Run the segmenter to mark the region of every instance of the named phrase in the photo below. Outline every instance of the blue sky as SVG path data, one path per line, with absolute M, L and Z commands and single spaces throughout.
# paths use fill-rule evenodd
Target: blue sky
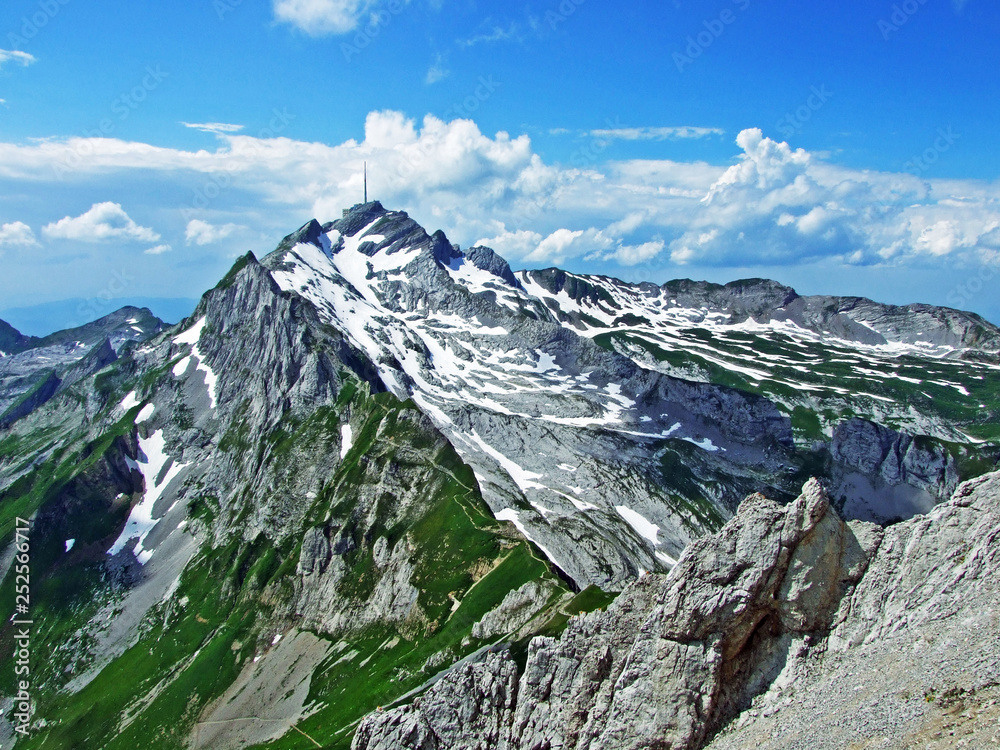
M 313 216 L 326 221 L 360 198 L 359 163 L 369 160 L 371 194 L 464 245 L 487 241 L 518 267 L 556 266 L 635 279 L 774 277 L 807 293 L 861 294 L 889 302 L 923 301 L 975 310 L 1000 323 L 996 268 L 1000 265 L 1000 158 L 995 142 L 1000 113 L 1000 9 L 985 0 L 917 0 L 806 5 L 788 0 L 604 3 L 593 0 L 503 3 L 445 0 L 209 0 L 179 4 L 65 0 L 11 0 L 0 26 L 0 309 L 71 298 L 197 297 L 246 249 L 263 256 L 285 234 Z

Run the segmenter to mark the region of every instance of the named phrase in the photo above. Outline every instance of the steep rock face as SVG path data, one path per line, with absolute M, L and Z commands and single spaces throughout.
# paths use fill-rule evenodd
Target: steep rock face
M 311 446 L 292 463 L 277 459 L 281 437 L 320 408 L 335 402 L 346 381 L 361 382 L 379 391 L 369 363 L 336 331 L 322 325 L 311 306 L 283 293 L 251 254 L 242 259 L 230 276 L 204 297 L 180 333 L 141 350 L 136 355 L 141 367 L 152 370 L 165 361 L 172 365 L 155 392 L 136 396 L 154 406 L 153 416 L 146 424 L 150 432 L 163 428 L 168 451 L 176 461 L 191 465 L 190 471 L 206 486 L 225 489 L 218 498 L 220 515 L 212 531 L 219 542 L 236 534 L 249 541 L 262 533 L 280 543 L 296 531 L 310 504 L 307 497 L 339 464 L 338 453 L 322 443 Z
M 878 692 L 888 673 L 897 678 L 927 660 L 918 644 L 933 644 L 935 631 L 954 638 L 964 622 L 995 621 L 1000 527 L 1000 473 L 961 485 L 951 502 L 886 530 L 871 524 L 841 521 L 817 483 L 807 484 L 798 500 L 784 509 L 759 496 L 750 496 L 720 534 L 694 542 L 669 576 L 646 576 L 627 588 L 608 611 L 574 619 L 560 639 L 534 638 L 519 683 L 513 717 L 498 741 L 477 745 L 477 737 L 469 733 L 424 746 L 435 748 L 698 748 L 722 728 L 711 747 L 797 747 L 806 736 L 814 747 L 845 747 L 873 730 L 873 715 L 890 710 L 898 723 L 888 732 L 898 747 L 934 713 L 935 690 L 961 698 L 989 688 L 1000 676 L 994 642 L 981 653 L 974 649 L 992 638 L 988 629 L 964 639 L 973 650 L 952 642 L 930 649 L 948 656 L 917 701 Z M 389 734 L 404 708 L 366 717 L 354 741 L 356 750 L 412 746 Z M 453 695 L 457 685 L 448 676 L 405 712 L 410 725 L 436 726 L 440 695 Z M 863 695 L 880 697 L 860 715 L 848 716 L 824 706 L 830 692 L 846 705 L 860 705 L 851 685 L 877 685 Z M 511 712 L 501 705 L 483 708 L 497 720 Z M 502 660 L 493 659 L 481 668 L 495 675 Z M 852 665 L 851 680 L 842 680 L 844 663 Z M 927 677 L 917 672 L 908 681 L 920 682 Z
M 857 418 L 837 425 L 831 443 L 831 453 L 836 464 L 832 493 L 839 501 L 840 512 L 848 517 L 882 523 L 908 518 L 918 513 L 926 513 L 935 505 L 951 496 L 958 484 L 959 479 L 956 461 L 950 453 L 938 444 Z
M 54 370 L 44 370 L 37 374 L 37 379 L 30 385 L 29 389 L 14 400 L 0 416 L 0 428 L 8 428 L 15 422 L 30 414 L 48 401 L 58 391 L 61 381 Z
M 889 527 L 860 584 L 842 602 L 822 656 L 792 663 L 770 689 L 708 746 L 714 750 L 741 750 L 746 747 L 795 748 L 807 746 L 828 750 L 865 745 L 876 737 L 885 748 L 989 748 L 1000 743 L 1000 716 L 997 710 L 1000 652 L 996 637 L 1000 616 L 1000 474 L 991 474 L 961 484 L 951 501 L 935 507 L 930 513 Z
M 476 267 L 498 277 L 512 287 L 518 287 L 519 283 L 511 270 L 508 262 L 488 247 L 477 246 L 472 248 L 465 254 L 465 258 Z
M 0 354 L 5 357 L 19 352 L 30 347 L 38 338 L 23 335 L 15 328 L 5 321 L 0 320 Z
M 553 587 L 547 581 L 530 581 L 518 589 L 509 592 L 497 608 L 486 613 L 482 619 L 473 626 L 472 633 L 473 637 L 485 640 L 516 632 L 529 623 L 536 611 L 539 602 L 544 602 L 550 598 L 553 593 Z

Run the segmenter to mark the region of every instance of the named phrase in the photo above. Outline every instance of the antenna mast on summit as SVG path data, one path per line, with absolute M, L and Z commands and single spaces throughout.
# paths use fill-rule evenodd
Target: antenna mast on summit
M 364 165 L 364 202 L 366 203 L 368 202 L 367 197 L 367 163 L 365 160 Z

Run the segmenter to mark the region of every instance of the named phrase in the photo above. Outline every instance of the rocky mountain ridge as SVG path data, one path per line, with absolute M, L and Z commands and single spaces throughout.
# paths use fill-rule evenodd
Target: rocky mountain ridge
M 737 325 L 748 322 L 759 325 L 791 323 L 830 341 L 841 340 L 872 346 L 896 345 L 917 347 L 933 354 L 958 358 L 964 350 L 1000 354 L 1000 330 L 979 315 L 958 310 L 922 304 L 890 305 L 859 297 L 841 297 L 825 295 L 800 295 L 792 288 L 767 279 L 742 279 L 722 285 L 685 279 L 668 281 L 662 285 L 647 283 L 634 284 L 603 276 L 583 276 L 551 268 L 542 270 L 518 272 L 518 278 L 527 286 L 537 286 L 544 290 L 543 294 L 556 296 L 565 291 L 567 298 L 586 308 L 587 304 L 623 315 L 644 313 L 654 319 L 692 311 L 702 312 L 706 318 L 724 315 L 726 325 Z
M 888 306 L 857 298 L 800 297 L 791 288 L 766 280 L 743 280 L 722 286 L 684 280 L 663 284 L 630 284 L 606 277 L 578 275 L 553 269 L 518 272 L 525 290 L 554 310 L 563 324 L 650 369 L 693 380 L 722 383 L 766 396 L 788 412 L 804 414 L 796 426 L 800 439 L 830 438 L 838 420 L 857 416 L 901 430 L 959 442 L 1000 437 L 995 428 L 1000 409 L 992 383 L 1000 364 L 997 353 L 1000 329 L 975 315 L 926 305 Z
M 618 586 L 641 569 L 668 566 L 682 547 L 702 530 L 712 514 L 728 514 L 722 494 L 688 500 L 703 505 L 693 513 L 670 496 L 678 481 L 662 469 L 662 457 L 675 445 L 699 446 L 707 476 L 740 478 L 752 485 L 765 474 L 778 477 L 795 473 L 789 424 L 768 402 L 732 390 L 681 381 L 642 370 L 629 359 L 607 351 L 557 324 L 540 304 L 522 295 L 512 302 L 508 270 L 496 255 L 483 251 L 462 255 L 441 232 L 429 235 L 409 217 L 372 202 L 328 225 L 308 224 L 262 261 L 282 289 L 302 296 L 376 365 L 382 385 L 400 399 L 413 398 L 472 467 L 494 513 L 511 520 L 579 585 Z
M 115 360 L 120 350 L 129 342 L 140 343 L 161 332 L 166 326 L 147 309 L 125 307 L 93 322 L 76 328 L 56 332 L 45 337 L 23 336 L 7 323 L 0 321 L 0 400 L 0 424 L 7 426 L 29 414 L 56 394 L 81 378 L 95 373 Z

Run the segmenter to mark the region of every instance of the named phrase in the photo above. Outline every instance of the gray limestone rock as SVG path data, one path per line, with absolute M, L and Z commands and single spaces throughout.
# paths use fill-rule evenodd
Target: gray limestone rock
M 499 605 L 488 613 L 474 625 L 471 634 L 473 638 L 485 640 L 517 631 L 529 622 L 537 613 L 540 605 L 545 603 L 552 593 L 552 586 L 544 581 L 529 581 L 519 588 L 508 593 Z
M 971 650 L 952 640 L 963 625 L 995 620 L 1000 527 L 1000 473 L 962 484 L 949 503 L 885 530 L 862 522 L 842 522 L 819 483 L 809 482 L 798 499 L 785 509 L 760 496 L 748 497 L 721 533 L 693 542 L 669 576 L 646 575 L 627 588 L 608 610 L 573 619 L 561 637 L 533 639 L 512 710 L 506 699 L 456 708 L 454 692 L 431 690 L 411 706 L 368 716 L 353 746 L 357 750 L 388 750 L 396 739 L 391 730 L 405 720 L 410 727 L 435 727 L 457 711 L 476 711 L 480 724 L 502 727 L 497 739 L 472 730 L 435 737 L 434 749 L 481 747 L 486 750 L 524 748 L 615 749 L 682 748 L 808 747 L 843 748 L 881 729 L 892 740 L 883 746 L 901 748 L 935 717 L 937 694 L 946 690 L 967 705 L 1000 679 L 994 631 L 984 629 L 965 639 Z M 887 677 L 923 687 L 922 706 L 884 690 Z M 494 656 L 473 673 L 488 686 L 508 673 Z M 948 657 L 930 676 L 909 671 L 935 654 Z M 970 715 L 969 736 L 990 736 Z M 896 723 L 887 728 L 877 715 L 888 710 Z M 466 685 L 468 695 L 484 695 L 478 683 Z
M 935 505 L 951 496 L 959 482 L 956 460 L 941 444 L 890 429 L 866 420 L 855 418 L 837 425 L 830 446 L 835 465 L 831 493 L 838 502 L 838 510 L 847 517 L 883 523 L 908 518 L 918 513 L 926 513 Z
M 463 664 L 434 685 L 411 706 L 373 714 L 363 720 L 357 730 L 352 747 L 358 750 L 373 750 L 380 748 L 423 750 L 442 750 L 449 747 L 458 750 L 486 750 L 497 747 L 511 719 L 518 686 L 516 665 L 504 654 L 490 653 L 483 663 Z M 432 712 L 423 711 L 421 707 L 426 704 L 434 707 Z

